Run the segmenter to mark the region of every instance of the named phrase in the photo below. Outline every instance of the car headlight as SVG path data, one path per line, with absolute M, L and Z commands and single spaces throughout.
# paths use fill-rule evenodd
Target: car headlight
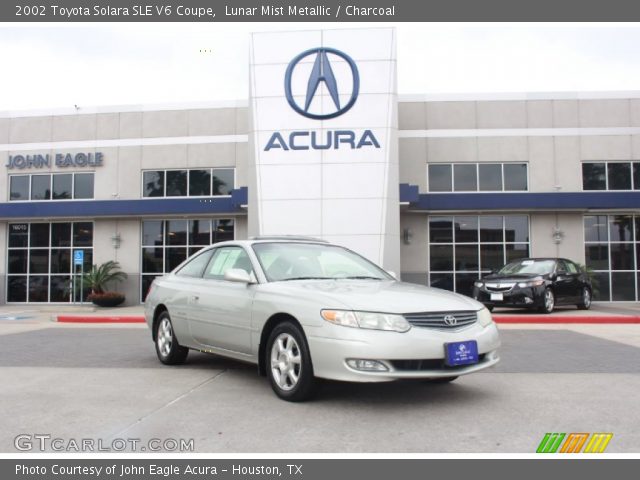
M 344 326 L 358 328 L 380 330 L 402 332 L 406 332 L 412 327 L 402 315 L 383 313 L 358 311 L 338 310 L 321 310 L 321 315 L 323 319 L 331 323 Z
M 484 286 L 484 282 L 480 281 L 475 281 L 474 284 L 474 286 L 478 288 L 482 288 Z
M 478 319 L 478 321 L 482 327 L 487 327 L 493 323 L 492 315 L 491 314 L 487 308 L 484 308 L 477 313 Z
M 521 288 L 533 287 L 540 286 L 544 284 L 544 280 L 542 279 L 538 279 L 536 280 L 528 281 L 524 282 L 520 282 L 516 285 Z

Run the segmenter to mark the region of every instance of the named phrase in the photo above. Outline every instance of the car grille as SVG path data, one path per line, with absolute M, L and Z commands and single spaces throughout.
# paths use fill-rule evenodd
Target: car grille
M 486 288 L 488 291 L 495 292 L 506 292 L 512 289 L 515 285 L 516 284 L 512 282 L 510 283 L 486 283 Z
M 454 370 L 468 367 L 469 365 L 450 366 L 446 365 L 443 359 L 419 359 L 415 360 L 390 360 L 390 362 L 396 371 L 415 371 L 438 370 Z M 482 363 L 484 361 L 486 354 L 480 354 L 478 357 L 478 363 Z
M 404 314 L 404 317 L 412 326 L 425 328 L 452 329 L 458 328 L 470 325 L 476 322 L 477 318 L 477 312 L 473 311 L 451 311 L 449 312 L 428 312 Z

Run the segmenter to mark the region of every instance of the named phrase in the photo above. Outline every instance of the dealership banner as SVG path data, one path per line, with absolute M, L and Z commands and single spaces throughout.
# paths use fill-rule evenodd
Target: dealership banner
M 540 0 L 533 2 L 506 0 L 462 0 L 452 1 L 426 0 L 420 1 L 408 0 L 274 0 L 267 2 L 260 0 L 169 0 L 132 2 L 127 0 L 57 0 L 54 4 L 28 0 L 16 0 L 0 3 L 0 22 L 282 22 L 392 22 L 487 21 L 637 21 L 640 17 L 640 4 L 626 0 L 611 0 L 604 2 L 593 0 Z
M 640 463 L 638 459 L 596 459 L 553 461 L 539 461 L 531 459 L 298 459 L 199 459 L 110 459 L 54 460 L 50 459 L 0 460 L 0 477 L 4 480 L 31 479 L 62 479 L 66 480 L 87 479 L 113 480 L 120 479 L 132 479 L 136 480 L 190 478 L 226 480 L 235 478 L 316 480 L 337 479 L 361 479 L 374 480 L 448 478 L 478 478 L 478 471 L 491 472 L 492 478 L 517 478 L 521 480 L 548 478 L 578 478 L 585 480 L 605 478 L 615 472 L 621 479 L 627 472 L 631 478 L 633 472 L 637 472 Z

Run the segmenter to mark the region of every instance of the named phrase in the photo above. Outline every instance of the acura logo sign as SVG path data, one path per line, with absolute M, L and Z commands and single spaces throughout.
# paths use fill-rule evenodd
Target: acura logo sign
M 457 319 L 455 316 L 451 315 L 447 315 L 445 316 L 444 317 L 444 323 L 449 326 L 453 326 L 457 325 Z
M 288 65 L 285 76 L 285 95 L 289 104 L 295 111 L 304 116 L 312 119 L 321 120 L 335 118 L 346 112 L 355 104 L 359 91 L 359 75 L 357 67 L 353 59 L 343 52 L 332 48 L 321 47 L 308 50 L 295 57 Z M 307 80 L 305 92 L 294 92 L 292 86 L 295 71 L 300 67 L 302 61 L 315 55 L 310 75 Z M 329 106 L 329 113 L 314 113 L 311 107 L 322 83 L 330 95 L 330 100 L 325 107 Z M 351 85 L 339 85 L 331 62 L 345 61 L 349 68 L 351 75 Z M 342 104 L 340 96 L 350 93 L 351 94 L 346 103 Z

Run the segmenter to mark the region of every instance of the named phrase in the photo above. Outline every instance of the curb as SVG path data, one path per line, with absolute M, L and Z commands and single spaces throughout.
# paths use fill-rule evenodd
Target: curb
M 60 323 L 144 323 L 145 321 L 144 316 L 111 316 L 89 315 L 57 315 L 56 321 Z
M 538 315 L 534 316 L 530 315 L 494 315 L 493 318 L 496 323 L 501 324 L 640 324 L 640 316 L 625 315 L 608 315 L 594 316 L 578 315 L 564 316 Z

